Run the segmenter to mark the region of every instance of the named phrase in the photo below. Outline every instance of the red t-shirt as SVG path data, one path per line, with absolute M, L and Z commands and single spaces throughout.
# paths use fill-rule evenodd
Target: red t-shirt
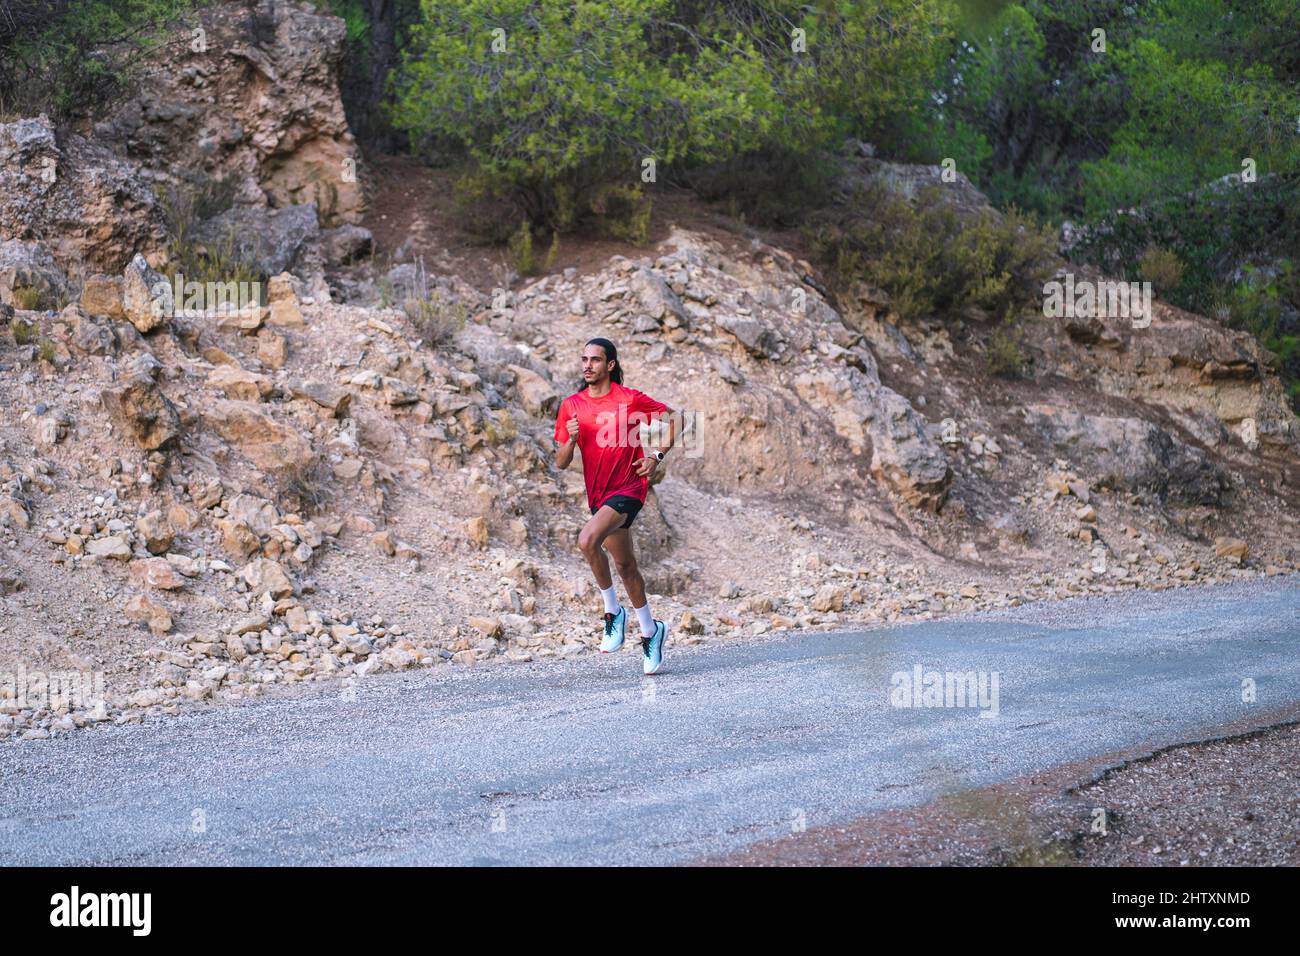
M 640 440 L 639 426 L 650 422 L 650 416 L 668 407 L 639 391 L 611 382 L 608 394 L 594 398 L 584 389 L 569 396 L 562 402 L 557 416 L 555 440 L 562 443 L 569 440 L 566 421 L 576 413 L 579 426 L 577 447 L 581 454 L 589 508 L 598 507 L 614 495 L 626 495 L 645 502 L 649 479 L 635 474 L 636 465 L 644 456 Z

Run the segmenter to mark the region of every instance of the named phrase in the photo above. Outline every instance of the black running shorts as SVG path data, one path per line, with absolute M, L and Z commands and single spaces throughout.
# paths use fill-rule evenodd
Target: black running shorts
M 620 529 L 630 527 L 637 514 L 642 507 L 644 503 L 633 497 L 624 495 L 615 495 L 608 498 L 601 505 L 608 506 L 620 513 L 626 515 L 624 522 L 619 527 Z M 600 506 L 590 508 L 593 515 L 598 511 Z

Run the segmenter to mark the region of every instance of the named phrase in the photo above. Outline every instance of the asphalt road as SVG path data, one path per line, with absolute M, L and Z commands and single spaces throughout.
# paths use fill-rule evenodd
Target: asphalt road
M 1300 700 L 1300 585 L 1295 575 L 1221 587 L 1105 596 L 862 632 L 810 633 L 681 649 L 670 642 L 664 673 L 643 679 L 634 642 L 618 654 L 552 662 L 382 675 L 358 681 L 352 701 L 337 688 L 41 741 L 0 743 L 0 864 L 670 864 L 731 851 L 751 842 L 987 784 L 1133 745 L 1177 743 L 1199 727 L 1246 718 Z M 891 678 L 920 665 L 923 671 L 987 673 L 988 707 L 902 707 L 891 705 Z M 1242 702 L 1244 679 L 1254 681 L 1256 702 Z M 991 696 L 993 672 L 998 674 L 996 717 Z

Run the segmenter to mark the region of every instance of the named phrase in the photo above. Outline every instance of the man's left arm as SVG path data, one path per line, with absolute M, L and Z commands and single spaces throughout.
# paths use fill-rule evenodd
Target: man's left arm
M 661 403 L 655 403 L 657 407 L 655 411 L 648 414 L 651 420 L 667 421 L 667 433 L 659 447 L 651 446 L 647 455 L 638 463 L 637 472 L 638 476 L 645 476 L 651 474 L 654 470 L 664 459 L 665 454 L 673 446 L 677 433 L 678 411 Z

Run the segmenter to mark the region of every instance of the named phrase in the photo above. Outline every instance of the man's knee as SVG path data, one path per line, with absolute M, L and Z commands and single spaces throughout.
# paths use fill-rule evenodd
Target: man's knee
M 578 545 L 581 552 L 588 557 L 594 557 L 600 548 L 601 542 L 600 538 L 597 533 L 591 530 L 584 528 L 580 533 L 578 539 Z

